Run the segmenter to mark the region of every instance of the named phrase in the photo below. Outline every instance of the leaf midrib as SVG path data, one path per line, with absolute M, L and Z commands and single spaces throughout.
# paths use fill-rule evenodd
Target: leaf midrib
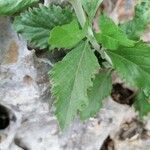
M 84 49 L 80 58 L 79 64 L 77 68 L 77 70 L 75 74 L 74 80 L 73 84 L 74 83 L 72 87 L 72 90 L 70 91 L 72 91 L 69 98 L 67 99 L 69 99 L 69 103 L 67 111 L 67 114 L 65 118 L 67 118 L 65 120 L 65 124 L 68 117 L 69 114 L 70 116 L 70 113 L 68 113 L 72 100 L 71 102 L 72 97 L 71 99 L 72 95 L 72 94 L 74 90 L 73 91 L 74 87 L 74 86 L 76 82 L 77 77 L 76 79 L 76 77 L 78 73 L 82 60 L 83 57 L 86 49 L 85 49 L 87 45 L 88 42 L 87 42 L 84 47 Z

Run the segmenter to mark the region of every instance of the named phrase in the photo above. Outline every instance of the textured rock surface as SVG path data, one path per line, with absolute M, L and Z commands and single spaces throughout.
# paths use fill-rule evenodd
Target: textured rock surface
M 51 67 L 49 62 L 46 57 L 36 58 L 34 50 L 30 51 L 27 48 L 26 44 L 13 30 L 9 18 L 0 18 L 0 104 L 6 107 L 7 111 L 9 112 L 10 124 L 6 129 L 0 130 L 0 150 L 99 150 L 106 138 L 110 135 L 114 142 L 116 150 L 124 150 L 124 148 L 131 150 L 145 150 L 149 149 L 150 143 L 149 133 L 150 127 L 150 121 L 145 125 L 140 125 L 135 121 L 133 121 L 136 115 L 133 109 L 128 106 L 119 104 L 113 101 L 109 97 L 105 102 L 104 107 L 96 118 L 93 118 L 83 123 L 79 122 L 76 118 L 71 128 L 63 134 L 59 130 L 55 116 L 53 114 L 53 107 L 50 107 L 49 103 L 51 104 L 52 100 L 50 96 L 51 95 L 49 89 L 50 84 L 48 79 L 47 72 Z M 126 122 L 130 123 L 133 122 L 136 124 L 134 128 L 129 126 L 123 129 Z M 140 136 L 143 134 L 144 138 Z M 144 133 L 144 127 L 146 131 Z M 131 131 L 128 133 L 125 131 Z M 123 139 L 119 138 L 123 136 Z M 131 134 L 131 136 L 127 135 Z

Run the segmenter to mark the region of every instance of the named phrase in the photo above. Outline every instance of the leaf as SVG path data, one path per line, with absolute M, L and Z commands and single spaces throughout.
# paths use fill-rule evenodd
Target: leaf
M 144 31 L 148 26 L 150 23 L 150 2 L 148 1 L 144 2 L 142 2 L 135 7 L 135 15 L 133 19 L 120 25 L 121 29 L 126 33 L 129 39 L 138 40 L 140 39 L 140 37 Z
M 113 66 L 118 72 L 122 78 L 126 80 L 129 84 L 139 88 L 140 89 L 144 91 L 146 95 L 149 95 L 150 93 L 150 54 L 150 45 L 147 45 L 143 43 L 140 42 L 136 44 L 135 47 L 131 48 L 127 48 L 123 47 L 117 50 L 108 50 L 106 51 L 112 60 L 113 64 Z
M 94 116 L 99 110 L 102 106 L 102 100 L 108 96 L 111 92 L 112 87 L 111 76 L 111 72 L 110 70 L 101 71 L 99 74 L 97 74 L 93 82 L 93 86 L 88 92 L 89 100 L 89 104 L 83 109 L 84 110 L 80 112 L 80 118 L 83 120 L 85 120 L 89 118 Z
M 55 26 L 60 25 L 66 24 L 70 22 L 73 18 L 73 17 L 72 13 L 68 10 L 66 9 L 62 9 L 61 7 L 53 5 L 48 7 L 42 5 L 40 8 L 34 8 L 28 12 L 21 14 L 21 16 L 15 18 L 14 25 L 15 30 L 19 33 L 34 46 L 38 48 L 44 49 L 49 47 L 48 40 L 50 34 L 50 30 L 54 28 Z
M 149 98 L 147 97 L 146 96 L 143 92 L 141 92 L 137 95 L 136 100 L 134 104 L 135 109 L 140 112 L 139 113 L 140 118 L 142 118 L 147 115 L 148 115 L 148 114 L 150 111 L 150 103 L 148 101 Z
M 23 9 L 24 9 L 35 3 L 39 1 L 40 0 L 0 0 L 0 15 L 6 16 L 7 15 L 12 15 L 22 10 Z
M 98 8 L 102 2 L 104 0 L 82 0 L 82 3 L 84 8 L 86 12 L 90 18 L 92 20 L 94 17 Z
M 79 30 L 79 26 L 77 20 L 74 20 L 69 24 L 61 26 L 57 26 L 52 29 L 50 34 L 49 43 L 51 45 L 54 47 L 61 48 L 72 48 L 78 43 L 86 36 L 84 31 L 80 29 Z
M 133 47 L 135 43 L 134 41 L 128 39 L 127 37 L 119 27 L 109 18 L 105 15 L 103 15 L 100 17 L 100 21 L 99 26 L 100 24 L 101 33 L 98 33 L 95 35 L 98 42 L 104 46 L 105 48 L 112 49 L 114 50 L 119 48 L 119 46 Z
M 93 52 L 92 52 L 88 43 L 89 42 L 84 42 L 80 44 L 70 52 L 66 55 L 62 61 L 57 63 L 51 71 L 50 73 L 52 82 L 52 92 L 54 96 L 56 99 L 55 104 L 56 108 L 56 112 L 55 113 L 58 119 L 60 127 L 64 129 L 69 126 L 69 125 L 76 115 L 78 111 L 82 109 L 83 106 L 88 104 L 88 102 L 87 89 L 91 87 L 92 86 L 92 82 L 91 80 L 99 67 L 99 65 L 95 56 Z

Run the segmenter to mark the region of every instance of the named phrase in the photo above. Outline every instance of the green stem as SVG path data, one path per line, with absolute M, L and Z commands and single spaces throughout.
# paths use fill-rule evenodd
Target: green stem
M 81 0 L 69 0 L 72 5 L 74 9 L 79 22 L 82 28 L 83 28 L 86 22 L 86 17 L 83 9 Z M 98 44 L 96 39 L 95 38 L 91 27 L 88 27 L 88 30 L 87 37 L 94 48 L 96 50 L 100 53 L 102 58 L 105 59 L 112 65 L 112 63 L 111 59 L 106 53 L 103 49 L 101 49 L 99 44 Z
M 79 22 L 82 27 L 84 27 L 85 23 L 86 23 L 86 19 L 84 11 L 82 7 L 82 3 L 81 0 L 70 0 L 70 2 L 72 5 L 74 9 Z

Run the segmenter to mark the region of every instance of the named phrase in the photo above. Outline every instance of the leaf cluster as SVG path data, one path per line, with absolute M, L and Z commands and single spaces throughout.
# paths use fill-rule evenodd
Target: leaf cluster
M 150 110 L 150 105 L 148 100 L 150 96 L 150 45 L 146 44 L 140 40 L 140 36 L 148 25 L 150 20 L 149 17 L 150 15 L 149 2 L 142 2 L 135 7 L 135 16 L 132 20 L 119 25 L 117 25 L 105 14 L 100 15 L 99 20 L 99 24 L 100 32 L 96 34 L 92 27 L 92 22 L 98 8 L 102 2 L 102 0 L 68 0 L 74 9 L 74 12 L 70 8 L 61 8 L 60 6 L 52 5 L 47 7 L 42 5 L 28 10 L 16 17 L 14 23 L 14 29 L 24 37 L 27 41 L 31 43 L 36 47 L 42 49 L 47 49 L 51 50 L 55 48 L 60 48 L 69 49 L 68 54 L 63 59 L 63 60 L 55 64 L 53 68 L 49 73 L 52 84 L 52 93 L 55 99 L 54 104 L 56 108 L 55 113 L 58 119 L 59 124 L 62 129 L 66 129 L 77 115 L 83 120 L 87 119 L 96 115 L 96 114 L 102 106 L 102 100 L 110 95 L 112 87 L 112 82 L 111 75 L 113 70 L 117 71 L 122 79 L 131 86 L 137 88 L 139 91 L 134 105 L 136 110 L 138 110 L 141 117 L 147 115 Z M 37 1 L 37 0 L 26 0 L 26 4 L 24 0 L 19 0 L 15 3 L 10 4 L 10 0 L 2 0 L 0 3 L 0 15 L 11 15 L 19 11 L 23 8 L 25 8 Z M 100 54 L 101 59 L 108 65 L 100 65 L 96 56 L 95 55 L 95 51 Z

